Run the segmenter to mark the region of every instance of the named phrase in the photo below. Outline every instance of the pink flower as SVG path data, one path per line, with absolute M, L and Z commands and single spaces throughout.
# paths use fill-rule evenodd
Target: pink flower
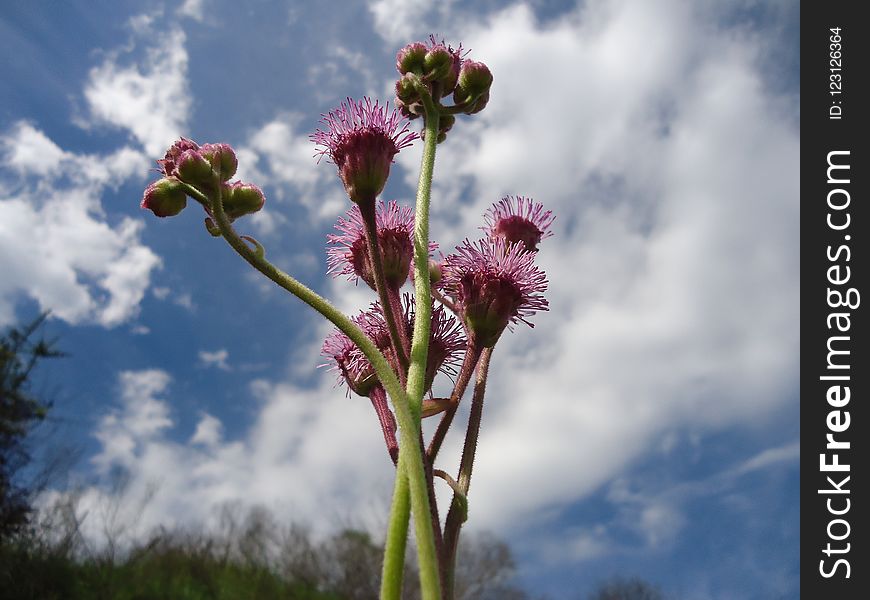
M 338 383 L 345 383 L 348 388 L 348 395 L 350 391 L 362 396 L 368 396 L 378 381 L 371 364 L 354 342 L 341 331 L 336 330 L 327 337 L 322 346 L 321 354 L 332 361 L 322 366 L 329 366 L 331 371 L 336 371 Z M 357 322 L 358 318 L 352 319 Z
M 391 201 L 385 205 L 382 201 L 377 204 L 376 215 L 376 224 L 380 251 L 387 285 L 394 289 L 399 289 L 408 278 L 413 256 L 412 238 L 414 225 L 414 214 L 410 207 L 398 205 L 397 201 Z M 351 280 L 363 279 L 371 288 L 375 289 L 374 276 L 365 235 L 365 228 L 360 209 L 355 204 L 343 217 L 339 217 L 334 228 L 341 233 L 328 235 L 327 261 L 329 272 L 335 275 L 348 275 Z M 436 244 L 430 242 L 430 252 L 437 248 Z
M 310 137 L 315 144 L 322 147 L 316 154 L 328 156 L 336 165 L 349 197 L 354 202 L 373 202 L 382 191 L 388 178 L 394 156 L 403 148 L 409 146 L 418 135 L 408 130 L 407 121 L 396 111 L 365 98 L 358 102 L 349 98 L 336 109 L 322 116 L 321 122 L 326 128 L 315 131 Z
M 550 228 L 555 218 L 551 211 L 544 211 L 542 203 L 536 203 L 533 199 L 520 196 L 515 197 L 508 195 L 492 206 L 484 215 L 486 226 L 481 228 L 491 239 L 500 238 L 509 244 L 522 243 L 526 251 L 535 252 L 541 240 L 553 235 Z
M 454 316 L 447 311 L 441 304 L 433 308 L 430 329 L 430 341 L 427 358 L 426 383 L 427 391 L 431 386 L 438 371 L 450 375 L 456 374 L 456 367 L 461 360 L 461 353 L 467 347 L 467 342 L 461 326 Z
M 454 299 L 457 308 L 464 321 L 472 341 L 484 347 L 493 347 L 504 329 L 520 321 L 532 326 L 527 319 L 536 312 L 548 310 L 548 303 L 541 294 L 547 290 L 547 276 L 534 263 L 535 254 L 519 244 L 507 244 L 501 237 L 493 239 L 481 240 L 473 244 L 467 240 L 445 259 L 443 267 L 444 289 Z

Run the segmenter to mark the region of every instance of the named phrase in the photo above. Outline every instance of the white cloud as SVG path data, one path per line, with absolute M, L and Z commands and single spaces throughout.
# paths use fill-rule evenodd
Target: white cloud
M 95 435 L 102 445 L 101 452 L 93 460 L 105 474 L 113 466 L 132 468 L 142 453 L 149 451 L 149 443 L 172 425 L 168 406 L 157 397 L 165 392 L 171 380 L 169 374 L 161 370 L 123 371 L 119 377 L 121 407 L 112 411 L 102 418 Z
M 91 123 L 103 123 L 127 129 L 146 151 L 127 146 L 101 154 L 86 154 L 64 149 L 36 126 L 21 120 L 0 136 L 3 165 L 0 180 L 7 195 L 0 197 L 0 253 L 4 276 L 0 282 L 0 324 L 13 322 L 16 304 L 23 298 L 33 299 L 44 309 L 71 323 L 95 322 L 110 328 L 133 317 L 150 282 L 150 273 L 161 264 L 159 258 L 140 241 L 142 221 L 105 213 L 101 200 L 104 193 L 146 173 L 150 160 L 145 156 L 158 156 L 178 136 L 189 111 L 190 101 L 185 84 L 187 59 L 183 32 L 175 27 L 156 34 L 157 16 L 141 15 L 130 22 L 135 39 L 128 47 L 109 53 L 103 63 L 91 70 L 84 94 L 90 110 Z M 122 56 L 141 46 L 142 37 L 151 40 L 141 61 L 122 64 Z
M 223 426 L 219 419 L 207 413 L 203 414 L 190 441 L 191 444 L 199 444 L 210 447 L 218 445 L 222 439 Z
M 427 2 L 423 0 L 374 0 L 369 3 L 369 10 L 372 14 L 375 24 L 375 31 L 387 42 L 393 44 L 404 44 L 417 39 L 423 39 L 430 34 L 436 23 L 444 21 L 451 10 L 454 0 L 447 0 L 436 3 Z
M 95 434 L 102 448 L 93 460 L 106 474 L 114 467 L 124 468 L 130 477 L 122 502 L 117 502 L 117 489 L 92 487 L 84 489 L 79 511 L 90 516 L 84 522 L 84 532 L 93 540 L 100 542 L 106 525 L 98 507 L 113 504 L 128 512 L 114 517 L 113 522 L 127 524 L 129 537 L 136 539 L 160 524 L 188 524 L 209 519 L 220 506 L 230 501 L 263 504 L 287 520 L 299 520 L 329 532 L 335 519 L 364 519 L 369 511 L 373 520 L 382 518 L 385 501 L 382 492 L 389 490 L 392 467 L 372 408 L 366 399 L 345 397 L 326 381 L 316 390 L 303 390 L 290 385 L 252 384 L 252 394 L 263 407 L 253 426 L 240 440 L 223 440 L 221 422 L 204 413 L 187 443 L 172 442 L 173 421 L 166 396 L 171 378 L 161 370 L 124 372 L 120 376 L 120 406 L 101 419 Z
M 201 366 L 208 367 L 214 367 L 226 371 L 230 371 L 231 368 L 227 361 L 229 356 L 229 351 L 223 348 L 216 351 L 207 351 L 203 350 L 198 352 L 199 361 Z
M 205 16 L 205 9 L 204 11 L 205 0 L 184 0 L 178 8 L 178 14 L 187 16 L 197 21 L 202 21 Z
M 70 157 L 42 132 L 26 122 L 19 122 L 13 131 L 12 136 L 2 138 L 2 149 L 7 165 L 22 173 L 30 173 L 42 176 L 54 175 L 60 167 L 62 161 Z
M 120 53 L 111 53 L 102 64 L 92 69 L 84 93 L 89 106 L 92 121 L 98 124 L 106 124 L 126 129 L 142 145 L 149 156 L 162 156 L 167 147 L 183 133 L 191 104 L 186 82 L 188 58 L 185 46 L 185 34 L 179 27 L 171 27 L 159 33 L 151 22 L 141 26 L 138 35 L 157 41 L 147 49 L 143 60 L 129 65 L 122 64 Z
M 12 197 L 0 197 L 0 254 L 4 275 L 0 283 L 0 324 L 13 322 L 15 305 L 21 296 L 36 300 L 42 310 L 51 310 L 55 316 L 72 323 L 91 321 L 112 327 L 135 315 L 153 270 L 160 264 L 159 258 L 140 242 L 141 222 L 125 217 L 112 224 L 107 221 L 98 199 L 104 187 L 112 182 L 111 174 L 127 177 L 134 166 L 142 167 L 141 155 L 122 151 L 101 158 L 102 168 L 83 169 L 83 163 L 93 158 L 61 151 L 43 132 L 26 123 L 19 123 L 0 139 L 4 159 L 17 170 L 17 194 Z M 47 163 L 35 158 L 48 155 Z

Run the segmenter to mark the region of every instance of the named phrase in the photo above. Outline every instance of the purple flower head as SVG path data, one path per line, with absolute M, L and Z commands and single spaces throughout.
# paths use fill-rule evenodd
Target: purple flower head
M 429 391 L 438 372 L 450 375 L 455 374 L 455 367 L 461 360 L 460 354 L 466 347 L 466 340 L 460 323 L 440 305 L 432 308 L 430 327 L 430 339 L 427 360 L 425 390 Z M 386 322 L 380 303 L 372 303 L 370 310 L 360 316 L 360 326 L 386 356 L 394 368 L 398 368 L 398 362 L 391 348 L 391 340 Z M 405 293 L 402 300 L 403 309 L 399 326 L 405 326 L 409 340 L 413 335 L 413 330 L 416 313 L 413 295 Z
M 486 226 L 481 228 L 491 239 L 502 238 L 508 245 L 521 244 L 528 252 L 537 252 L 537 247 L 541 240 L 553 235 L 550 228 L 555 218 L 551 211 L 544 211 L 542 203 L 535 203 L 533 199 L 520 196 L 515 197 L 508 195 L 492 206 L 484 215 Z
M 430 329 L 430 341 L 427 358 L 426 382 L 425 386 L 427 390 L 432 386 L 435 376 L 439 371 L 449 375 L 457 373 L 455 367 L 460 363 L 462 351 L 467 347 L 467 342 L 460 324 L 453 315 L 448 312 L 442 305 L 438 305 L 433 308 Z
M 535 254 L 527 251 L 520 244 L 508 244 L 501 238 L 480 240 L 473 244 L 467 240 L 445 259 L 443 270 L 445 291 L 452 296 L 474 342 L 484 347 L 492 347 L 505 328 L 521 321 L 532 326 L 526 319 L 536 312 L 548 310 L 548 303 L 541 294 L 547 290 L 547 277 L 534 263 Z
M 397 201 L 391 201 L 385 205 L 381 200 L 376 207 L 376 224 L 380 251 L 387 285 L 394 289 L 399 289 L 408 278 L 413 256 L 412 236 L 414 225 L 414 214 L 410 207 L 398 205 Z M 339 217 L 335 227 L 340 233 L 327 235 L 328 246 L 327 261 L 330 273 L 334 275 L 348 275 L 351 280 L 363 279 L 371 288 L 375 289 L 374 276 L 365 235 L 365 228 L 360 209 L 355 204 L 343 217 Z M 430 244 L 430 251 L 438 247 L 434 244 Z
M 348 388 L 348 393 L 352 391 L 361 396 L 368 396 L 378 381 L 371 364 L 359 348 L 341 331 L 335 330 L 325 340 L 320 353 L 331 361 L 322 366 L 329 366 L 331 371 L 336 371 L 338 384 L 345 383 Z M 353 321 L 359 324 L 359 317 L 355 317 Z
M 310 137 L 313 142 L 322 148 L 316 153 L 320 156 L 327 155 L 336 165 L 350 199 L 357 203 L 374 201 L 384 188 L 394 156 L 403 148 L 409 146 L 418 135 L 408 130 L 407 121 L 395 110 L 390 110 L 388 104 L 383 107 L 367 98 L 357 102 L 349 98 L 336 109 L 322 116 L 321 122 L 325 127 L 316 131 Z

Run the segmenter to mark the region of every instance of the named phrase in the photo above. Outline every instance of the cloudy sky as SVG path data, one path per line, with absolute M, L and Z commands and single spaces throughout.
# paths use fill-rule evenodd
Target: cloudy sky
M 69 482 L 83 491 L 90 531 L 98 532 L 113 472 L 130 473 L 125 505 L 133 536 L 161 524 L 207 522 L 222 503 L 238 501 L 268 506 L 281 516 L 326 529 L 349 522 L 382 524 L 393 476 L 369 402 L 347 398 L 320 365 L 319 346 L 328 328 L 300 303 L 256 276 L 224 243 L 207 235 L 195 205 L 174 219 L 157 219 L 137 206 L 156 160 L 177 136 L 231 143 L 240 153 L 240 176 L 264 187 L 268 208 L 238 226 L 264 243 L 272 260 L 351 312 L 370 301 L 364 289 L 325 277 L 324 236 L 347 204 L 332 164 L 316 164 L 308 137 L 320 115 L 348 96 L 390 98 L 396 49 L 434 32 L 469 49 L 495 73 L 491 100 L 485 112 L 460 120 L 439 152 L 432 206 L 432 236 L 447 250 L 466 237 L 477 238 L 485 209 L 505 194 L 531 195 L 556 213 L 555 236 L 544 242 L 538 259 L 550 278 L 550 310 L 501 341 L 494 357 L 489 396 L 470 501 L 470 528 L 491 531 L 512 543 L 525 586 L 570 599 L 611 574 L 643 576 L 683 599 L 792 598 L 798 594 L 799 95 L 798 2 L 641 0 L 437 2 L 387 0 L 317 3 L 188 0 L 180 2 L 13 3 L 0 16 L 0 249 L 0 327 L 52 310 L 47 330 L 71 356 L 40 370 L 39 388 L 51 393 L 57 443 L 81 452 Z M 400 153 L 384 198 L 412 201 L 420 144 Z M 448 438 L 441 465 L 454 469 L 462 441 L 457 433 Z

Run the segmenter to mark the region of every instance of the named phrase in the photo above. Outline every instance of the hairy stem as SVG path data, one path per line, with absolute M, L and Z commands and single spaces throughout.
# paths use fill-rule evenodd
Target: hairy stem
M 350 338 L 366 356 L 393 402 L 400 431 L 400 457 L 405 456 L 403 472 L 407 475 L 417 539 L 421 586 L 424 600 L 440 600 L 440 589 L 434 535 L 431 527 L 427 479 L 424 472 L 422 454 L 419 443 L 419 409 L 413 411 L 407 395 L 385 357 L 362 330 L 324 298 L 266 260 L 260 248 L 252 249 L 234 230 L 223 208 L 219 182 L 215 176 L 214 186 L 217 191 L 214 197 L 208 204 L 223 237 L 247 262 L 281 287 L 290 292 L 324 316 Z M 198 199 L 207 199 L 199 192 L 191 187 Z
M 451 406 L 446 409 L 433 436 L 426 454 L 426 459 L 429 464 L 434 464 L 437 455 L 455 416 L 460 401 L 465 391 L 481 355 L 482 348 L 470 339 L 467 346 L 465 356 L 451 396 Z
M 405 464 L 407 453 L 400 452 L 388 525 L 383 564 L 382 568 L 381 593 L 381 600 L 393 599 L 398 600 L 401 596 L 408 529 L 411 508 L 408 482 Z
M 445 587 L 448 592 L 444 599 L 452 600 L 452 591 L 460 529 L 467 515 L 467 499 L 480 428 L 488 370 L 492 352 L 492 348 L 485 348 L 482 353 L 477 366 L 477 375 L 473 394 L 471 410 L 460 466 L 459 475 L 456 482 L 459 489 L 455 493 L 445 523 L 443 541 L 443 546 L 445 554 L 444 561 L 447 566 L 447 583 Z
M 385 318 L 393 347 L 399 362 L 401 374 L 408 368 L 408 360 L 400 331 L 400 324 L 396 319 L 402 317 L 401 312 L 397 315 L 394 311 L 394 307 L 388 295 L 380 249 L 378 243 L 375 201 L 358 204 L 365 227 L 365 232 L 370 262 L 371 262 L 376 290 Z
M 425 137 L 415 209 L 414 250 L 415 319 L 411 351 L 411 362 L 408 375 L 407 390 L 415 415 L 419 416 L 424 392 L 432 308 L 429 268 L 429 209 L 439 123 L 438 112 L 427 93 L 422 95 L 426 111 L 425 120 Z

